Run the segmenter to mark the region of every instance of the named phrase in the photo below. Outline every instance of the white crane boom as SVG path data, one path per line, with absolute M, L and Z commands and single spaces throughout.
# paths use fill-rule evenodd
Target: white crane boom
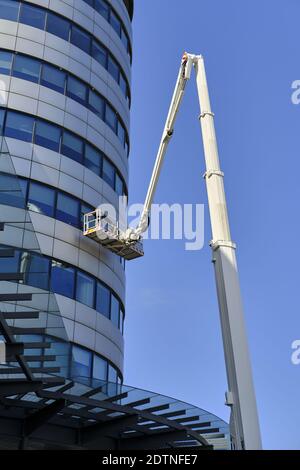
M 84 228 L 84 234 L 94 238 L 104 230 L 108 235 L 107 240 L 100 236 L 98 241 L 114 252 L 127 259 L 132 259 L 144 254 L 141 246 L 142 234 L 147 230 L 149 216 L 162 165 L 173 130 L 176 118 L 184 93 L 186 84 L 194 66 L 200 106 L 200 119 L 206 167 L 205 177 L 207 190 L 212 233 L 212 239 L 211 243 L 219 307 L 228 385 L 229 390 L 226 394 L 226 403 L 231 409 L 230 424 L 233 443 L 234 448 L 240 450 L 244 449 L 251 450 L 262 448 L 257 408 L 247 341 L 237 265 L 235 252 L 237 248 L 231 239 L 224 186 L 224 175 L 220 167 L 214 123 L 214 116 L 211 110 L 203 56 L 185 53 L 182 60 L 166 123 L 158 151 L 152 175 L 139 224 L 136 228 L 128 228 L 125 232 L 121 232 L 118 227 L 114 225 L 110 229 L 110 224 L 105 220 L 105 231 L 101 223 L 101 215 L 99 211 L 85 215 Z

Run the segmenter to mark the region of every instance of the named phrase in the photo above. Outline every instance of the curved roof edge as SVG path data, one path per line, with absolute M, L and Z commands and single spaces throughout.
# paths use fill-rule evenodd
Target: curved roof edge
M 126 7 L 128 11 L 129 15 L 132 21 L 133 18 L 134 6 L 134 0 L 123 0 Z

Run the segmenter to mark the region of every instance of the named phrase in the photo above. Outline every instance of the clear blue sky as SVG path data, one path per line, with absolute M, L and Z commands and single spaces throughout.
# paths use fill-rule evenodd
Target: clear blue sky
M 299 27 L 300 5 L 298 0 L 209 0 L 172 1 L 168 0 L 136 0 L 134 22 L 133 100 L 132 111 L 130 171 L 130 202 L 143 202 L 183 50 L 205 55 L 213 111 L 216 116 L 216 125 L 222 169 L 225 173 L 225 181 L 233 239 L 238 243 L 238 258 L 245 311 L 263 439 L 264 448 L 300 449 L 299 423 L 300 419 L 300 368 L 291 364 L 291 342 L 300 338 L 300 283 L 298 239 L 300 228 L 299 206 L 300 200 L 300 107 L 291 104 L 291 82 L 300 78 Z M 210 230 L 203 174 L 204 166 L 201 137 L 197 117 L 199 113 L 195 86 L 191 81 L 176 126 L 176 131 L 165 162 L 155 201 L 159 203 L 204 203 L 206 208 L 206 248 L 198 252 L 186 252 L 182 241 L 146 241 L 144 258 L 127 264 L 127 314 L 125 331 L 126 351 L 125 383 L 170 395 L 207 409 L 226 419 L 229 412 L 223 404 L 226 380 L 214 279 L 209 246 Z

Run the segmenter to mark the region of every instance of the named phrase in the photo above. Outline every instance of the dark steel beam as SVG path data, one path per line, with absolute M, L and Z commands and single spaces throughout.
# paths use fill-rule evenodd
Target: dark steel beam
M 81 431 L 81 439 L 83 444 L 97 440 L 102 437 L 107 437 L 118 438 L 121 433 L 137 425 L 138 419 L 138 415 L 133 415 L 129 416 L 126 416 L 114 419 L 103 423 L 99 423 L 89 426 L 85 428 Z
M 172 446 L 174 441 L 181 441 L 187 439 L 187 434 L 185 430 L 176 430 L 170 431 L 168 428 L 167 432 L 161 432 L 154 435 L 150 435 L 131 438 L 126 438 L 119 440 L 118 445 L 119 450 L 140 450 L 138 449 L 146 450 L 168 448 Z
M 24 428 L 23 426 L 24 435 L 27 436 L 31 435 L 35 431 L 46 423 L 54 416 L 62 410 L 66 406 L 66 402 L 64 399 L 60 399 L 44 407 L 27 417 L 24 422 Z
M 3 257 L 14 257 L 15 251 L 15 249 L 10 249 L 11 248 L 7 249 L 0 249 L 0 258 Z
M 0 273 L 0 281 L 13 281 L 24 280 L 24 273 Z
M 60 367 L 30 367 L 30 369 L 33 374 L 36 373 L 59 373 L 60 371 Z M 2 367 L 4 368 L 0 368 L 0 375 L 9 374 L 20 374 L 25 372 L 19 367 Z
M 0 384 L 0 396 L 11 396 L 23 393 L 35 392 L 39 390 L 42 390 L 43 386 L 43 382 L 40 380 L 35 381 L 31 381 L 20 379 L 1 379 Z
M 45 334 L 45 328 L 41 328 L 35 327 L 30 328 L 26 327 L 27 328 L 19 327 L 10 327 L 10 330 L 12 334 L 17 335 L 33 335 L 35 334 L 40 335 Z
M 38 319 L 39 317 L 39 313 L 41 312 L 29 311 L 18 311 L 16 312 L 1 312 L 0 314 L 3 318 L 7 320 L 8 319 L 12 320 L 17 319 Z
M 0 301 L 4 301 L 2 302 L 9 301 L 31 301 L 32 299 L 32 294 L 30 293 L 15 293 L 11 294 L 0 294 Z
M 24 349 L 46 349 L 51 348 L 51 343 L 49 342 L 24 342 Z

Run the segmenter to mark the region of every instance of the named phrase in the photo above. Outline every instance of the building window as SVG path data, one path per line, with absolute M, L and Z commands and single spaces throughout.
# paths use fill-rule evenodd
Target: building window
M 76 296 L 76 300 L 92 308 L 94 307 L 95 287 L 95 283 L 93 278 L 83 273 L 78 271 L 77 275 Z
M 0 12 L 1 18 L 12 21 L 16 21 L 18 20 L 18 16 L 20 3 L 18 2 L 13 1 L 9 0 L 0 0 Z
M 96 355 L 94 355 L 93 366 L 93 378 L 98 380 L 107 381 L 108 366 L 107 361 L 106 361 L 102 358 Z
M 120 196 L 123 196 L 124 194 L 123 182 L 122 181 L 118 174 L 116 172 L 115 189 L 116 193 Z
M 46 11 L 43 9 L 36 7 L 38 6 L 33 6 L 26 4 L 21 3 L 20 17 L 19 20 L 20 22 L 43 30 L 45 29 L 45 27 Z
M 4 109 L 0 109 L 0 135 L 3 135 L 4 134 L 4 130 L 5 114 L 6 114 Z
M 61 134 L 60 128 L 52 124 L 42 121 L 37 121 L 35 129 L 35 138 L 34 140 L 36 144 L 50 149 L 57 152 L 59 151 Z
M 14 250 L 14 255 L 11 257 L 1 257 L 0 270 L 1 273 L 15 273 L 19 271 L 19 263 L 20 253 L 18 250 Z M 0 180 L 2 184 L 1 178 L 0 176 Z M 2 248 L 6 248 L 4 247 L 1 245 Z
M 107 68 L 107 56 L 108 56 L 107 52 L 104 47 L 102 47 L 94 41 L 93 40 L 92 47 L 92 57 L 105 68 Z
M 15 55 L 15 59 L 14 61 L 12 75 L 19 78 L 37 83 L 39 82 L 40 74 L 40 69 L 41 65 L 39 61 L 25 56 L 19 55 Z
M 49 273 L 50 263 L 49 259 L 40 256 L 33 253 L 28 252 L 24 252 L 21 256 L 20 272 L 26 272 L 26 283 L 32 286 L 42 289 L 47 290 L 49 287 Z
M 52 259 L 51 278 L 51 290 L 56 293 L 70 298 L 74 298 L 75 273 L 75 270 L 71 267 L 69 267 L 63 263 L 53 260 Z
M 70 29 L 70 25 L 69 21 L 65 20 L 59 16 L 55 14 L 48 12 L 47 19 L 47 24 L 46 28 L 47 32 L 51 33 L 67 41 L 69 40 Z
M 105 103 L 103 98 L 93 91 L 90 91 L 89 94 L 89 101 L 88 99 L 89 108 L 103 120 L 104 120 L 104 113 Z
M 111 105 L 106 104 L 105 121 L 114 132 L 117 133 L 117 117 L 115 111 L 109 106 Z
M 34 123 L 34 119 L 35 118 L 12 111 L 8 111 L 6 120 L 5 133 L 6 136 L 22 140 L 26 142 L 32 142 L 33 127 Z
M 12 64 L 13 54 L 8 52 L 2 51 L 0 51 L 0 74 L 10 75 L 11 69 Z
M 100 152 L 99 152 L 94 148 L 89 145 L 85 145 L 85 166 L 98 175 L 101 176 L 102 172 L 102 156 Z
M 61 221 L 74 226 L 77 227 L 79 226 L 79 201 L 72 197 L 62 193 L 58 193 L 57 198 L 56 214 L 56 218 Z
M 73 25 L 71 31 L 71 43 L 79 48 L 88 54 L 90 54 L 91 44 L 91 39 L 90 35 L 89 35 L 84 32 L 79 28 Z
M 28 202 L 28 206 L 29 210 L 34 211 L 47 216 L 52 217 L 54 216 L 55 192 L 54 190 L 48 187 L 41 184 L 31 182 L 29 190 Z
M 113 11 L 111 11 L 110 18 L 110 23 L 113 28 L 120 38 L 121 34 L 121 23 L 117 16 L 115 15 Z
M 80 163 L 82 163 L 83 155 L 83 141 L 79 138 L 72 134 L 66 131 L 64 131 L 63 136 L 61 153 Z
M 23 194 L 20 187 L 18 183 L 18 178 L 14 176 L 0 173 L 0 203 L 4 205 L 8 205 L 14 207 L 25 208 L 25 202 Z
M 91 351 L 89 351 L 80 347 L 73 345 L 72 350 L 72 377 L 91 377 L 92 369 L 92 355 Z
M 103 285 L 99 283 L 97 283 L 97 287 L 96 306 L 96 310 L 100 313 L 108 318 L 110 318 L 110 292 L 108 288 L 107 288 Z
M 122 124 L 118 120 L 117 126 L 117 130 L 119 139 L 123 147 L 124 147 L 125 144 L 126 134 L 125 130 Z
M 69 76 L 67 82 L 67 96 L 84 105 L 86 105 L 87 99 L 87 88 L 82 82 L 71 76 Z
M 82 203 L 81 202 L 80 217 L 80 228 L 83 228 L 84 216 L 84 215 L 94 211 L 94 208 L 92 206 Z
M 120 308 L 118 299 L 112 294 L 111 299 L 111 317 L 110 315 L 111 320 L 116 327 L 118 328 L 119 326 L 119 312 Z
M 95 10 L 108 21 L 109 19 L 109 8 L 107 3 L 102 0 L 95 0 Z
M 42 68 L 42 72 L 41 85 L 48 87 L 60 93 L 65 93 L 65 87 L 66 73 L 50 65 L 44 64 Z
M 114 184 L 115 172 L 114 168 L 107 160 L 103 160 L 103 172 L 102 176 L 103 180 L 107 182 L 112 188 L 114 188 Z
M 127 96 L 127 83 L 122 73 L 120 73 L 120 77 L 119 84 L 122 91 L 126 98 Z
M 119 67 L 115 60 L 110 56 L 108 58 L 108 71 L 117 82 L 119 82 Z

